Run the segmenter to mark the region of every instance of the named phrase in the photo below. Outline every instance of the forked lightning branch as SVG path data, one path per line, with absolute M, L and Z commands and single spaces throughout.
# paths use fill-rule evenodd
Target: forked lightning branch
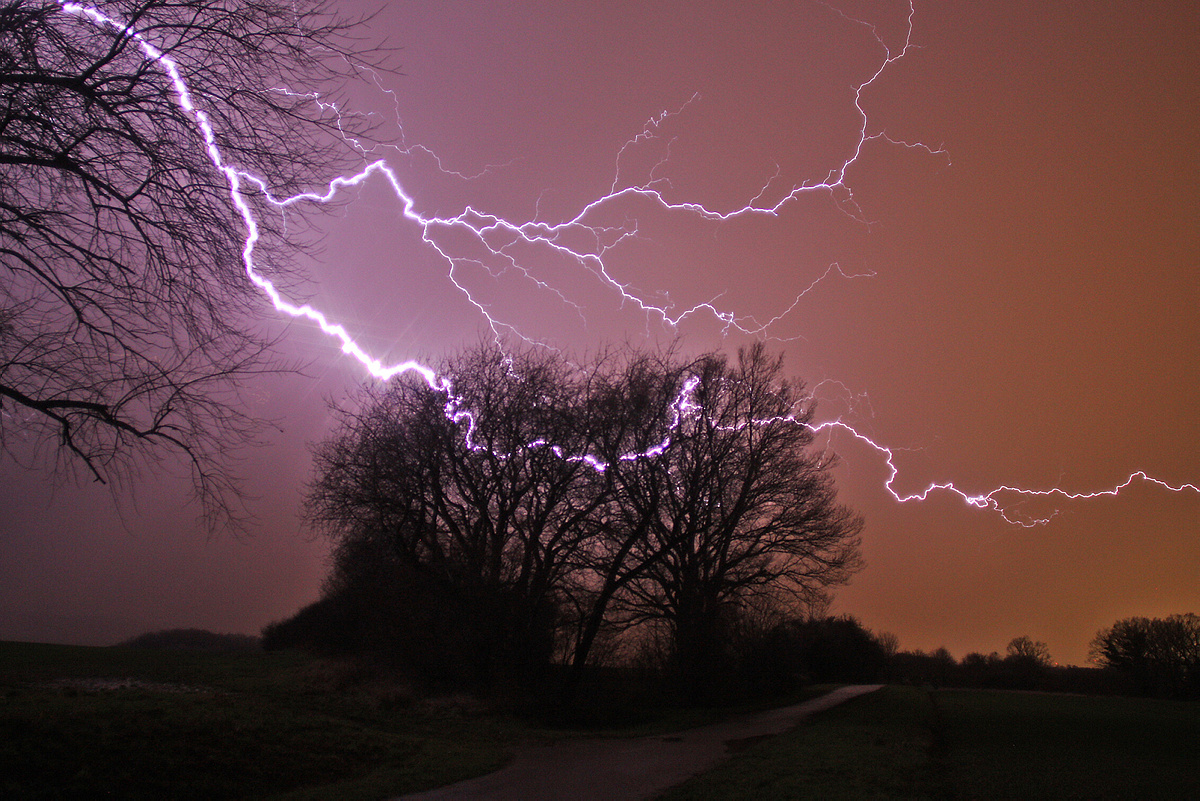
M 605 262 L 605 253 L 636 230 L 599 229 L 588 222 L 602 208 L 635 196 L 667 211 L 689 214 L 715 223 L 751 215 L 778 216 L 781 210 L 805 194 L 841 192 L 853 207 L 853 196 L 845 176 L 870 142 L 881 141 L 934 154 L 942 152 L 925 145 L 894 140 L 881 130 L 872 130 L 862 103 L 862 92 L 910 49 L 914 9 L 910 2 L 904 45 L 897 50 L 889 49 L 875 27 L 855 19 L 875 36 L 884 54 L 875 71 L 856 88 L 854 103 L 859 122 L 857 141 L 850 142 L 847 158 L 823 179 L 794 185 L 772 204 L 762 203 L 770 182 L 741 207 L 720 210 L 698 203 L 668 199 L 654 181 L 621 187 L 615 179 L 609 192 L 584 205 L 574 217 L 558 224 L 535 220 L 515 222 L 468 206 L 454 217 L 425 216 L 385 160 L 376 160 L 355 175 L 334 177 L 323 189 L 284 198 L 274 196 L 265 181 L 227 161 L 218 146 L 209 116 L 195 102 L 177 63 L 136 30 L 90 6 L 62 2 L 62 12 L 87 19 L 100 30 L 135 42 L 146 59 L 160 68 L 178 104 L 199 130 L 209 162 L 226 178 L 230 201 L 246 228 L 242 257 L 246 275 L 280 313 L 314 322 L 372 377 L 382 381 L 413 372 L 446 397 L 446 417 L 463 425 L 470 447 L 474 418 L 455 392 L 451 377 L 438 375 L 432 368 L 413 360 L 386 364 L 355 341 L 344 325 L 332 320 L 314 305 L 293 303 L 256 267 L 255 254 L 261 231 L 246 196 L 255 193 L 279 209 L 330 202 L 343 191 L 373 179 L 387 182 L 404 217 L 418 226 L 424 243 L 446 261 L 449 279 L 499 335 L 501 329 L 517 332 L 514 326 L 496 319 L 454 276 L 458 256 L 449 249 L 447 231 L 467 235 L 496 258 L 537 282 L 512 254 L 511 243 L 520 242 L 570 260 L 647 315 L 672 328 L 693 315 L 710 314 L 728 329 L 761 336 L 771 324 L 760 325 L 706 302 L 679 312 L 648 301 L 612 275 Z M 905 493 L 894 488 L 898 473 L 892 450 L 839 419 L 809 425 L 792 418 L 756 421 L 762 425 L 787 422 L 808 427 L 815 433 L 840 431 L 875 451 L 889 468 L 884 488 L 899 503 L 922 501 L 935 493 L 951 493 L 972 507 L 996 512 L 1010 523 L 1027 526 L 1045 523 L 1049 518 L 1030 518 L 1011 514 L 1002 499 L 1046 498 L 1065 501 L 1117 495 L 1136 482 L 1148 483 L 1172 492 L 1200 493 L 1196 483 L 1169 484 L 1138 469 L 1112 488 L 1090 491 L 1072 491 L 1057 487 L 1034 489 L 1003 485 L 982 493 L 967 492 L 951 482 L 932 482 L 919 492 Z M 553 449 L 561 458 L 585 462 L 600 472 L 609 466 L 592 455 L 567 453 L 551 441 L 535 440 L 526 447 Z M 671 409 L 676 425 L 693 409 L 694 380 L 685 382 Z M 593 241 L 606 243 L 588 251 L 569 244 L 580 231 L 593 233 Z M 650 120 L 645 131 L 621 147 L 617 159 L 642 137 L 651 136 L 668 112 Z M 621 459 L 653 458 L 669 444 L 669 438 L 645 451 L 621 455 Z

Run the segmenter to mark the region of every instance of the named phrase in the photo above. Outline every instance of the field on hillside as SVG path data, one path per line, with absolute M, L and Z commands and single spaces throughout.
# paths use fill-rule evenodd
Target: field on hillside
M 974 690 L 931 690 L 890 686 L 822 714 L 791 732 L 747 749 L 720 767 L 666 794 L 670 801 L 689 799 L 988 798 L 1071 798 L 1104 799 L 1191 798 L 1200 796 L 1200 704 L 1146 699 Z
M 101 795 L 123 798 L 377 798 L 402 791 L 422 789 L 491 770 L 502 764 L 521 727 L 504 716 L 473 711 L 470 704 L 415 700 L 407 688 L 353 674 L 350 667 L 289 653 L 205 654 L 123 648 L 93 648 L 0 642 L 0 798 L 92 798 Z

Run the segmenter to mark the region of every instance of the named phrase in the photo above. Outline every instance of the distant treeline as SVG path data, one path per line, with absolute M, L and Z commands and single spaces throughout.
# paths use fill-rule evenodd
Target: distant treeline
M 142 634 L 119 643 L 119 646 L 148 649 L 178 650 L 215 653 L 261 651 L 261 642 L 259 637 L 241 634 L 215 633 L 204 629 L 186 628 L 156 631 Z
M 785 693 L 811 683 L 870 683 L 886 675 L 895 649 L 895 636 L 874 634 L 852 616 L 817 616 L 787 620 L 770 625 L 755 625 L 744 619 L 726 629 L 721 639 L 724 680 L 720 692 L 707 700 L 727 702 L 738 699 L 769 697 Z M 344 596 L 330 596 L 305 608 L 291 618 L 265 627 L 262 642 L 266 650 L 297 648 L 327 655 L 352 656 L 375 662 L 389 662 L 389 656 L 379 645 L 406 650 L 429 648 L 429 643 L 417 637 L 407 642 L 379 638 L 379 623 Z M 657 701 L 687 700 L 680 696 L 671 638 L 648 631 L 626 643 L 619 654 L 592 670 L 592 681 L 620 685 L 620 695 L 634 694 Z M 410 654 L 390 664 L 401 669 L 414 658 Z
M 1009 641 L 1005 653 L 970 653 L 957 661 L 945 647 L 931 652 L 898 650 L 895 635 L 874 633 L 853 616 L 814 616 L 765 626 L 744 628 L 736 638 L 726 686 L 729 696 L 772 696 L 809 683 L 867 683 L 876 681 L 937 687 L 979 688 L 1109 695 L 1138 695 L 1175 698 L 1200 698 L 1200 616 L 1174 615 L 1164 619 L 1129 618 L 1099 632 L 1092 643 L 1093 667 L 1059 666 L 1052 661 L 1046 644 L 1022 635 Z M 329 605 L 317 604 L 288 621 L 268 627 L 264 639 L 265 648 L 326 645 L 316 650 L 354 651 L 354 616 L 348 608 L 335 615 Z M 623 669 L 644 689 L 669 680 L 665 654 L 647 641 Z M 327 648 L 336 640 L 340 648 Z
M 1135 694 L 1135 686 L 1117 671 L 1098 667 L 1061 666 L 1011 653 L 1001 656 L 997 651 L 988 654 L 970 653 L 957 661 L 944 647 L 931 652 L 915 651 L 901 651 L 891 658 L 881 678 L 890 682 L 937 687 L 975 688 L 1077 693 L 1094 695 Z
M 762 639 L 758 653 L 758 675 L 779 685 L 791 680 L 822 682 L 889 682 L 931 686 L 1147 696 L 1179 699 L 1200 698 L 1200 616 L 1189 614 L 1155 618 L 1128 618 L 1098 632 L 1091 644 L 1093 667 L 1063 666 L 1053 663 L 1047 645 L 1023 635 L 1010 640 L 1004 653 L 970 653 L 957 661 L 944 647 L 931 652 L 898 650 L 894 635 L 876 635 L 851 616 L 795 621 L 776 627 Z
M 1091 657 L 1096 667 L 1059 666 L 1052 663 L 1046 644 L 1022 636 L 1010 641 L 1006 655 L 971 653 L 958 662 L 944 647 L 932 652 L 910 651 L 895 653 L 881 676 L 889 681 L 946 687 L 987 688 L 1104 694 L 1138 695 L 1167 698 L 1200 698 L 1200 617 L 1192 613 L 1161 618 L 1128 617 L 1098 632 L 1091 644 Z

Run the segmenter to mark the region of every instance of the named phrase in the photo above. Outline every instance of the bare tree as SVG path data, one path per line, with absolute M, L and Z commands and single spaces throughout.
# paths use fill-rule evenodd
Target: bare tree
M 261 186 L 278 195 L 292 194 L 356 155 L 328 104 L 314 103 L 313 89 L 335 93 L 361 51 L 352 27 L 320 4 L 272 0 L 104 0 L 87 9 L 43 0 L 3 0 L 0 4 L 0 447 L 13 454 L 16 435 L 33 442 L 52 470 L 81 470 L 102 482 L 120 479 L 146 460 L 182 454 L 210 525 L 232 522 L 238 490 L 226 457 L 258 431 L 239 394 L 243 379 L 280 366 L 257 318 L 263 305 L 242 264 L 247 228 L 231 197 L 230 177 L 219 165 L 256 174 L 264 185 L 242 181 L 240 198 L 255 208 L 261 231 L 256 257 L 260 272 L 286 283 L 298 240 L 280 238 L 284 218 L 265 201 Z M 194 109 L 206 115 L 212 131 L 206 133 Z
M 568 699 L 578 691 L 593 648 L 601 634 L 618 634 L 641 621 L 634 617 L 612 614 L 613 600 L 658 560 L 665 558 L 667 552 L 652 540 L 651 527 L 660 510 L 660 500 L 653 477 L 656 463 L 667 449 L 690 404 L 688 385 L 692 364 L 678 359 L 673 351 L 662 353 L 626 351 L 611 355 L 597 371 L 588 403 L 587 420 L 596 430 L 593 446 L 598 462 L 607 466 L 598 490 L 602 497 L 593 515 L 581 522 L 587 527 L 589 546 L 578 551 L 576 569 L 570 572 L 566 596 L 572 606 L 575 625 L 568 660 L 570 666 L 563 692 Z
M 420 583 L 428 589 L 407 608 L 393 610 L 396 616 L 423 619 L 425 629 L 444 629 L 429 647 L 444 654 L 462 651 L 460 660 L 471 664 L 471 682 L 487 687 L 499 667 L 525 679 L 549 663 L 555 649 L 554 630 L 565 584 L 589 529 L 585 522 L 604 500 L 595 468 L 574 456 L 589 453 L 591 429 L 580 420 L 580 402 L 587 397 L 588 371 L 574 369 L 548 352 L 527 350 L 506 353 L 493 345 L 482 345 L 444 363 L 439 372 L 454 378 L 454 389 L 446 393 L 412 377 L 364 389 L 352 409 L 342 408 L 340 430 L 315 450 L 316 477 L 309 489 L 306 514 L 335 542 L 340 568 L 351 585 L 362 570 L 360 559 L 385 560 L 395 565 L 387 581 Z M 410 654 L 419 661 L 430 654 Z
M 713 671 L 705 656 L 722 648 L 734 617 L 775 604 L 819 602 L 857 568 L 858 517 L 835 502 L 831 455 L 812 449 L 811 405 L 780 376 L 781 364 L 760 346 L 741 353 L 736 366 L 713 354 L 689 362 L 670 352 L 613 351 L 579 367 L 546 352 L 480 347 L 448 360 L 438 371 L 454 378 L 454 389 L 431 388 L 418 378 L 365 389 L 353 408 L 341 410 L 341 430 L 315 450 L 316 476 L 308 495 L 308 517 L 334 539 L 342 588 L 381 573 L 358 565 L 361 558 L 384 563 L 383 582 L 423 589 L 391 596 L 413 601 L 395 614 L 421 621 L 420 630 L 442 625 L 461 639 L 432 644 L 445 653 L 465 646 L 479 682 L 487 684 L 494 666 L 547 665 L 553 653 L 570 665 L 564 694 L 573 696 L 597 641 L 648 622 L 667 629 L 688 691 L 698 690 Z M 554 615 L 564 620 L 551 643 L 545 622 Z
M 844 582 L 860 565 L 857 549 L 861 519 L 835 501 L 831 453 L 813 451 L 812 408 L 799 388 L 782 380 L 782 363 L 759 345 L 742 352 L 736 365 L 714 354 L 683 362 L 673 354 L 630 354 L 621 370 L 612 371 L 594 403 L 608 406 L 593 417 L 606 422 L 598 438 L 606 462 L 607 500 L 589 521 L 594 528 L 584 567 L 574 575 L 581 585 L 580 625 L 566 694 L 576 689 L 591 646 L 602 630 L 625 629 L 647 623 L 667 627 L 684 691 L 698 698 L 721 669 L 721 653 L 745 622 L 737 618 L 766 605 L 801 607 L 826 601 L 828 588 Z
M 728 647 L 733 620 L 750 600 L 764 596 L 812 601 L 830 586 L 845 582 L 861 564 L 857 550 L 861 519 L 837 501 L 831 470 L 836 460 L 831 453 L 813 448 L 812 403 L 803 395 L 803 387 L 783 380 L 782 361 L 759 344 L 739 352 L 736 364 L 719 355 L 707 356 L 694 366 L 688 408 L 661 457 L 618 465 L 615 472 L 637 472 L 636 480 L 618 477 L 617 503 L 631 507 L 646 530 L 632 551 L 645 566 L 614 598 L 616 612 L 633 621 L 664 621 L 672 630 L 676 662 L 685 691 L 700 697 L 725 668 L 722 649 Z
M 1041 641 L 1034 641 L 1030 637 L 1023 635 L 1014 638 L 1009 642 L 1006 649 L 1008 658 L 1020 662 L 1024 662 L 1039 667 L 1050 666 L 1052 662 L 1047 644 Z

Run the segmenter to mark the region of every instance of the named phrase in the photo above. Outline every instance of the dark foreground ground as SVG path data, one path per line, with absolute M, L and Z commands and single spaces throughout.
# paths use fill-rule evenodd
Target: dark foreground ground
M 338 664 L 286 653 L 223 655 L 0 643 L 0 798 L 178 798 L 379 799 L 429 789 L 497 769 L 532 743 L 579 743 L 583 738 L 659 735 L 753 711 L 748 709 L 662 711 L 633 722 L 606 721 L 606 731 L 566 729 L 465 699 L 419 699 L 403 685 Z M 729 761 L 668 793 L 670 799 L 755 798 L 1200 798 L 1200 706 L 1193 702 L 888 687 L 826 711 L 779 736 L 739 741 Z
M 701 799 L 977 798 L 984 799 L 1200 799 L 1200 706 L 1194 702 L 978 690 L 938 690 L 891 686 L 823 713 L 792 731 L 753 746 L 712 771 L 665 794 L 666 800 Z
M 0 642 L 0 799 L 52 798 L 195 799 L 258 798 L 291 799 L 379 799 L 430 789 L 495 771 L 531 742 L 546 743 L 592 737 L 633 737 L 671 732 L 762 709 L 766 704 L 716 709 L 647 709 L 642 705 L 611 703 L 564 712 L 513 705 L 482 704 L 468 697 L 424 698 L 385 673 L 287 652 L 216 654 L 125 648 L 99 648 Z M 794 703 L 830 689 L 810 688 L 782 701 Z
M 476 715 L 467 704 L 415 701 L 405 688 L 352 675 L 347 667 L 288 653 L 215 655 L 145 650 L 0 643 L 0 798 L 93 798 L 103 795 L 124 799 L 327 798 L 380 798 L 398 791 L 423 789 L 497 768 L 507 759 L 506 747 L 521 732 L 516 723 L 501 716 Z
M 518 748 L 514 761 L 494 773 L 434 790 L 404 797 L 403 801 L 576 801 L 637 801 L 655 796 L 714 767 L 747 745 L 785 732 L 811 716 L 854 698 L 880 689 L 882 685 L 846 685 L 795 705 L 757 712 L 734 715 L 723 721 L 667 734 L 638 737 L 580 738 Z

